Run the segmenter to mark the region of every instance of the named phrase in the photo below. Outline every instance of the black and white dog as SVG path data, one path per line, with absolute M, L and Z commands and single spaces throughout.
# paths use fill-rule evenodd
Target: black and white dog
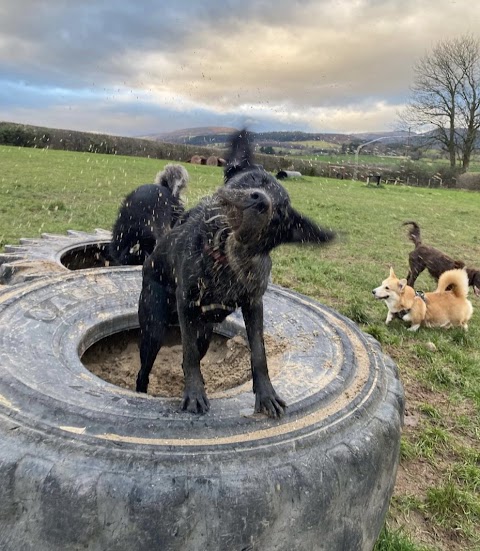
M 170 164 L 165 166 L 164 170 L 158 173 L 153 184 L 141 185 L 129 194 L 124 200 L 119 210 L 118 216 L 112 231 L 112 240 L 109 246 L 109 255 L 114 264 L 121 265 L 141 265 L 153 251 L 157 240 L 167 232 L 175 223 L 184 210 L 180 195 L 187 185 L 189 178 L 188 173 L 182 165 Z
M 200 362 L 208 349 L 214 326 L 237 308 L 241 307 L 251 351 L 251 361 L 256 412 L 262 412 L 273 418 L 281 417 L 286 406 L 284 400 L 276 394 L 269 377 L 263 335 L 263 296 L 267 287 L 271 266 L 270 252 L 277 246 L 287 243 L 327 243 L 335 237 L 334 232 L 322 228 L 296 211 L 291 205 L 288 193 L 278 181 L 260 166 L 253 164 L 253 154 L 248 133 L 242 130 L 233 137 L 230 154 L 225 170 L 225 185 L 185 214 L 173 228 L 161 239 L 143 267 L 143 282 L 139 305 L 141 367 L 137 379 L 137 391 L 146 392 L 151 369 L 165 336 L 167 327 L 178 319 L 181 331 L 185 382 L 182 409 L 195 413 L 206 413 L 210 407 L 200 369 Z

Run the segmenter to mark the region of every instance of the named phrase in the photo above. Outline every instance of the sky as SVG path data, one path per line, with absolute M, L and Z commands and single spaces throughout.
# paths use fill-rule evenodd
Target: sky
M 51 127 L 129 136 L 139 136 L 201 126 L 249 127 L 253 131 L 288 130 L 347 133 L 395 130 L 398 113 L 408 101 L 415 63 L 440 41 L 467 33 L 479 36 L 480 2 L 473 0 L 238 0 L 107 0 L 0 0 L 0 120 Z

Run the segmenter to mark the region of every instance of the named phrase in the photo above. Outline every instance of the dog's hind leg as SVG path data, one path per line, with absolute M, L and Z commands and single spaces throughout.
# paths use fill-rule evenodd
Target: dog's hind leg
M 213 333 L 213 324 L 205 324 L 203 332 L 202 330 L 197 338 L 197 345 L 199 352 L 200 360 L 202 360 L 208 350 L 211 340 Z
M 178 312 L 178 316 L 181 330 L 183 351 L 183 361 L 182 366 L 185 379 L 185 385 L 182 403 L 182 409 L 194 413 L 205 413 L 210 409 L 210 404 L 206 394 L 204 383 L 200 368 L 200 361 L 207 352 L 213 330 L 212 324 L 205 324 L 198 319 L 198 313 L 193 311 L 186 306 L 181 304 L 177 296 Z
M 415 266 L 411 266 L 409 271 L 407 275 L 407 285 L 413 287 L 414 287 L 415 282 L 418 277 L 423 270 L 425 268 L 419 269 Z
M 286 407 L 285 401 L 277 395 L 271 383 L 268 371 L 263 334 L 263 304 L 261 301 L 256 303 L 242 306 L 242 312 L 244 319 L 251 351 L 251 363 L 253 383 L 253 389 L 255 396 L 255 412 L 262 412 L 273 418 L 277 418 L 282 416 Z
M 140 344 L 140 351 L 141 367 L 137 376 L 136 385 L 137 392 L 147 392 L 150 371 L 164 340 L 167 328 L 170 320 L 173 307 L 172 304 L 173 300 L 166 287 L 150 277 L 144 275 L 143 284 L 139 302 Z
M 413 287 L 414 287 L 415 282 L 418 277 L 423 271 L 426 267 L 424 260 L 418 255 L 415 249 L 409 256 L 409 271 L 407 275 L 407 285 Z

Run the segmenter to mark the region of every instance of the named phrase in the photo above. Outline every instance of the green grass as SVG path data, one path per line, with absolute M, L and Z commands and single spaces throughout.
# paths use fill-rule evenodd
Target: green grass
M 400 529 L 394 530 L 390 530 L 386 527 L 384 527 L 376 544 L 373 551 L 434 551 L 432 548 L 416 544 L 406 535 L 404 531 Z
M 43 232 L 63 232 L 69 228 L 91 230 L 96 227 L 110 228 L 113 223 L 121 198 L 137 185 L 153 181 L 154 175 L 169 162 L 143 158 L 104 155 L 0 146 L 0 164 L 2 168 L 0 175 L 0 246 L 14 242 L 20 237 L 37 235 Z M 221 183 L 221 169 L 192 165 L 187 165 L 194 183 L 188 198 L 192 203 L 211 189 L 215 182 Z
M 370 187 L 351 181 L 304 177 L 300 180 L 285 183 L 295 207 L 325 226 L 337 229 L 342 235 L 334 245 L 321 249 L 310 246 L 286 246 L 273 251 L 273 281 L 315 298 L 348 316 L 381 342 L 384 350 L 397 362 L 405 388 L 407 408 L 419 422 L 405 427 L 402 442 L 402 467 L 408 475 L 395 491 L 388 521 L 401 530 L 383 531 L 375 551 L 480 550 L 479 485 L 480 446 L 480 334 L 479 299 L 472 297 L 474 312 L 469 331 L 422 329 L 416 334 L 410 333 L 399 319 L 385 327 L 386 307 L 373 299 L 371 292 L 386 276 L 391 265 L 399 276 L 406 276 L 408 254 L 412 247 L 401 224 L 406 220 L 415 220 L 421 225 L 423 240 L 480 269 L 480 238 L 478 228 L 480 194 L 459 190 L 417 188 L 402 186 Z M 15 244 L 22 237 L 37 237 L 41 232 L 64 233 L 68 229 L 91 231 L 97 227 L 110 229 L 122 198 L 137 185 L 151 181 L 167 162 L 153 159 L 6 147 L 0 147 L 0 245 Z M 193 206 L 199 199 L 222 184 L 222 169 L 196 165 L 186 165 L 192 179 L 186 196 L 188 206 Z M 436 286 L 425 272 L 418 280 L 418 289 L 431 290 Z M 435 474 L 434 483 L 426 484 L 422 468 L 431 469 Z M 421 524 L 414 530 L 412 518 Z
M 480 505 L 477 494 L 463 490 L 451 481 L 439 487 L 430 488 L 427 493 L 425 504 L 423 508 L 426 513 L 432 516 L 435 523 L 448 531 L 471 539 L 476 538 L 478 544 L 478 528 L 480 525 Z
M 416 457 L 421 458 L 435 462 L 436 458 L 448 449 L 450 437 L 449 433 L 444 429 L 440 427 L 427 424 L 423 430 L 418 433 L 414 447 Z
M 304 147 L 315 148 L 321 148 L 325 149 L 338 150 L 340 149 L 340 145 L 324 140 L 302 140 L 304 141 L 299 141 L 285 142 L 294 149 L 295 145 L 300 145 Z M 281 149 L 281 145 L 276 147 Z
M 404 166 L 407 161 L 407 157 L 401 156 L 371 155 L 363 154 L 359 154 L 359 167 L 364 166 L 373 166 L 389 168 Z M 349 154 L 302 154 L 300 149 L 295 153 L 290 155 L 296 158 L 321 162 L 337 165 L 348 164 L 353 165 L 355 162 L 355 156 L 353 153 Z M 415 162 L 415 165 L 426 169 L 430 169 L 432 174 L 439 170 L 448 166 L 450 162 L 446 159 L 435 159 L 423 158 Z M 469 170 L 472 172 L 480 172 L 480 162 L 474 159 L 470 165 Z
M 355 161 L 355 153 L 343 154 L 339 153 L 337 154 L 306 154 L 304 155 L 300 154 L 295 156 L 303 159 L 336 164 L 353 164 Z M 406 163 L 406 158 L 401 156 L 391 157 L 393 156 L 373 155 L 359 154 L 359 165 L 374 165 L 391 167 Z

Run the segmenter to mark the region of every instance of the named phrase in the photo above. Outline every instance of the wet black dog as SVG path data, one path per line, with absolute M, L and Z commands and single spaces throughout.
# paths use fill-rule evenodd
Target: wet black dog
M 251 361 L 256 412 L 263 412 L 272 417 L 281 417 L 287 404 L 276 393 L 269 378 L 263 336 L 263 295 L 267 287 L 271 266 L 270 251 L 277 246 L 286 243 L 325 243 L 333 239 L 335 234 L 318 226 L 292 208 L 288 194 L 275 178 L 259 166 L 253 164 L 253 155 L 247 132 L 243 131 L 233 138 L 230 155 L 225 172 L 225 185 L 188 212 L 164 238 L 159 241 L 152 255 L 144 264 L 142 289 L 139 306 L 141 367 L 137 379 L 137 391 L 146 392 L 151 369 L 164 338 L 167 327 L 178 318 L 183 346 L 183 367 L 185 382 L 182 409 L 196 413 L 205 413 L 209 406 L 200 369 L 200 361 L 207 351 L 213 331 L 213 326 L 239 307 L 242 311 L 251 351 Z
M 153 251 L 157 240 L 174 225 L 178 218 L 184 211 L 183 203 L 180 198 L 180 194 L 186 187 L 189 179 L 187 171 L 180 165 L 167 164 L 164 170 L 158 173 L 153 184 L 145 184 L 132 191 L 124 200 L 119 210 L 118 216 L 112 231 L 112 240 L 109 246 L 109 255 L 114 264 L 121 265 L 141 265 Z
M 428 245 L 423 244 L 421 240 L 420 229 L 419 225 L 413 221 L 409 221 L 402 224 L 411 226 L 408 235 L 411 241 L 415 244 L 415 248 L 409 253 L 409 272 L 407 276 L 407 285 L 413 287 L 416 280 L 422 271 L 427 269 L 431 276 L 437 280 L 439 279 L 440 275 L 446 271 L 454 269 L 461 269 L 465 267 L 464 262 L 453 259 L 437 249 Z M 480 296 L 480 271 L 475 268 L 470 268 L 466 268 L 469 283 L 473 288 L 475 295 Z

